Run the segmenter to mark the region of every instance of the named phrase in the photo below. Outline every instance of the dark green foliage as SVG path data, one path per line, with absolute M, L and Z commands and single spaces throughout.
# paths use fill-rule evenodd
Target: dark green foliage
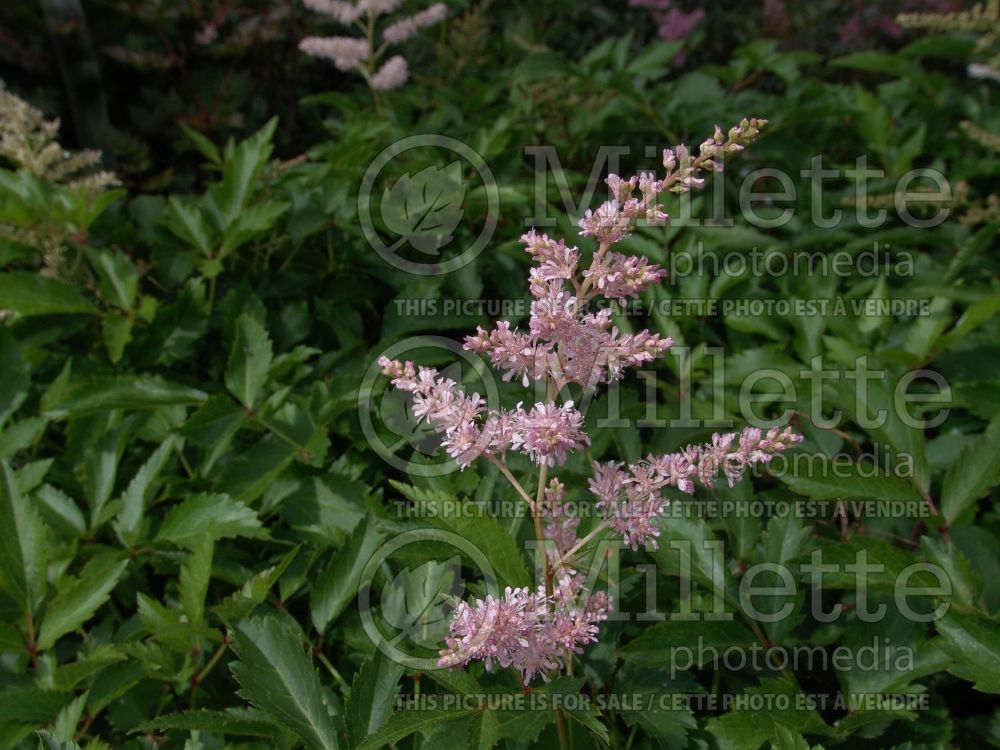
M 661 42 L 642 9 L 561 1 L 549 4 L 451 4 L 448 23 L 409 43 L 412 82 L 374 102 L 359 82 L 295 51 L 299 36 L 329 32 L 298 3 L 249 3 L 219 23 L 227 40 L 246 19 L 261 19 L 249 46 L 193 43 L 209 3 L 166 3 L 163 16 L 106 2 L 87 3 L 112 117 L 141 159 L 118 161 L 126 189 L 84 191 L 0 162 L 0 750 L 180 750 L 557 747 L 563 729 L 577 748 L 926 748 L 999 746 L 1000 640 L 1000 294 L 996 215 L 981 215 L 997 182 L 997 152 L 966 136 L 965 120 L 997 133 L 996 85 L 965 76 L 975 38 L 967 34 L 911 35 L 887 47 L 874 36 L 798 49 L 819 22 L 846 23 L 840 3 L 790 3 L 792 27 L 774 35 L 752 14 L 719 9 L 686 41 Z M 642 315 L 615 315 L 622 332 L 650 328 L 691 349 L 648 366 L 655 379 L 630 377 L 590 406 L 591 448 L 558 472 L 574 497 L 585 499 L 591 459 L 632 461 L 710 438 L 715 426 L 676 426 L 682 417 L 745 424 L 750 416 L 790 422 L 805 436 L 802 455 L 849 458 L 837 474 L 794 460 L 732 487 L 675 497 L 655 553 L 622 551 L 615 609 L 630 616 L 607 624 L 567 675 L 525 690 L 512 673 L 432 670 L 453 595 L 465 598 L 532 583 L 531 520 L 506 511 L 522 501 L 490 464 L 438 475 L 407 410 L 382 399 L 385 380 L 366 378 L 378 353 L 411 336 L 461 337 L 498 316 L 474 308 L 443 312 L 445 300 L 527 300 L 527 260 L 516 240 L 541 207 L 557 222 L 544 230 L 579 245 L 563 200 L 582 201 L 601 146 L 628 146 L 621 173 L 655 165 L 642 148 L 690 144 L 747 114 L 770 118 L 764 138 L 686 204 L 667 196 L 671 228 L 640 228 L 623 248 L 678 270 L 669 282 L 644 294 Z M 368 243 L 357 208 L 365 170 L 386 146 L 415 133 L 448 134 L 482 155 L 500 187 L 499 227 L 479 257 L 448 275 L 412 276 L 385 262 Z M 488 192 L 446 159 L 429 167 L 414 157 L 392 164 L 381 229 L 410 237 L 425 262 L 446 234 L 468 248 L 491 210 Z M 52 106 L 65 99 L 36 39 L 5 49 L 9 26 L 39 21 L 28 8 L 0 10 L 0 58 L 12 87 Z M 900 176 L 923 167 L 941 171 L 956 191 L 950 219 L 931 229 L 905 223 L 892 201 Z M 798 199 L 752 205 L 761 219 L 791 211 L 780 227 L 738 218 L 731 229 L 693 222 L 721 211 L 738 217 L 742 177 L 764 167 L 792 176 Z M 806 171 L 817 153 L 827 169 L 853 169 L 862 154 L 883 174 L 866 185 L 888 215 L 874 228 L 854 216 L 855 182 L 831 178 L 816 206 Z M 700 649 L 850 651 L 853 657 L 821 668 L 721 666 Z M 771 259 L 772 268 L 815 262 L 812 273 L 757 273 L 714 263 L 731 252 Z M 947 608 L 937 619 L 908 618 L 893 593 L 900 575 L 920 594 L 919 614 Z M 852 377 L 860 356 L 885 373 L 857 399 Z M 922 699 L 921 707 L 835 701 L 882 692 Z M 807 313 L 741 312 L 741 305 L 773 299 L 811 307 Z M 534 171 L 539 143 L 557 147 L 541 198 Z M 754 512 L 755 504 L 812 501 L 810 515 Z M 926 300 L 925 314 L 878 310 L 880 301 Z M 811 364 L 837 374 L 819 385 L 825 414 L 815 413 Z M 411 641 L 413 662 L 394 662 L 392 626 Z M 422 340 L 421 363 L 445 367 L 455 358 Z M 383 451 L 365 430 L 365 410 L 381 410 Z M 874 642 L 889 666 L 869 671 L 858 655 Z M 849 567 L 862 557 L 881 568 L 861 586 Z M 942 396 L 929 380 L 910 381 L 922 367 L 948 380 Z M 811 211 L 843 213 L 836 228 L 815 226 Z M 837 565 L 816 592 L 810 563 Z M 499 381 L 497 397 L 509 407 L 524 395 Z M 691 313 L 668 303 L 696 299 L 716 311 Z M 747 510 L 724 517 L 703 513 L 711 503 Z M 811 422 L 837 409 L 843 418 L 829 430 Z M 656 618 L 655 613 L 720 614 L 719 619 Z M 372 557 L 398 540 L 413 540 L 386 560 Z M 867 274 L 866 253 L 894 267 Z M 789 614 L 775 623 L 753 617 L 751 610 Z M 419 468 L 407 472 L 383 460 L 388 453 Z M 881 515 L 877 501 L 911 509 Z M 819 262 L 841 255 L 846 273 Z M 407 516 L 429 506 L 454 512 Z M 927 569 L 944 570 L 947 591 Z M 413 300 L 438 303 L 413 314 Z

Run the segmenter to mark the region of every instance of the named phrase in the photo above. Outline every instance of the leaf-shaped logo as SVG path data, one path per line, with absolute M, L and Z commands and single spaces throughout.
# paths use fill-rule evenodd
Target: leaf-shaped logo
M 382 219 L 386 227 L 401 238 L 389 248 L 394 252 L 406 242 L 422 253 L 435 256 L 439 254 L 439 249 L 451 241 L 453 232 L 461 220 L 464 210 L 462 206 L 468 188 L 462 176 L 462 162 L 457 160 L 443 168 L 428 166 L 411 177 L 409 173 L 405 173 L 394 184 L 383 191 L 381 206 Z
M 392 640 L 393 646 L 405 639 L 412 644 L 432 649 L 437 648 L 447 634 L 452 608 L 449 599 L 462 593 L 464 586 L 461 576 L 461 557 L 457 555 L 446 562 L 429 561 L 413 569 L 402 569 L 382 591 L 381 602 L 384 623 L 396 629 L 396 635 Z
M 413 412 L 413 395 L 395 388 L 384 393 L 378 406 L 378 418 L 393 437 L 391 445 L 394 451 L 405 444 L 427 457 L 444 454 L 441 448 L 443 435 L 424 419 Z M 439 371 L 441 376 L 461 383 L 464 376 L 461 364 L 455 362 Z

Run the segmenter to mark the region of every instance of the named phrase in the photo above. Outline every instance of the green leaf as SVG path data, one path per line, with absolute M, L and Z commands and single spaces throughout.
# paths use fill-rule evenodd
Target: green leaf
M 225 393 L 219 393 L 211 397 L 195 411 L 181 429 L 181 433 L 193 443 L 210 449 L 206 462 L 211 466 L 220 453 L 228 447 L 230 441 L 247 419 L 244 409 Z
M 869 426 L 864 428 L 879 446 L 889 448 L 898 465 L 907 460 L 913 465 L 911 484 L 918 488 L 917 493 L 929 489 L 929 471 L 926 457 L 924 428 L 912 413 L 910 419 L 904 421 L 904 411 L 912 408 L 900 397 L 904 390 L 899 388 L 899 383 L 891 378 L 867 380 L 864 387 L 859 387 L 847 377 L 834 382 L 833 388 L 837 398 L 837 404 L 848 418 L 856 422 L 866 419 Z
M 901 49 L 897 54 L 908 59 L 935 58 L 956 60 L 963 64 L 967 63 L 976 41 L 974 35 L 964 35 L 960 36 L 952 33 L 921 35 Z
M 243 502 L 252 502 L 274 484 L 285 470 L 301 452 L 287 442 L 277 438 L 272 434 L 268 434 L 229 463 L 218 478 L 215 488 Z
M 698 727 L 692 711 L 688 706 L 687 699 L 696 688 L 693 678 L 672 680 L 660 669 L 629 663 L 622 666 L 616 674 L 618 684 L 628 685 L 628 692 L 634 694 L 639 702 L 631 705 L 632 710 L 622 710 L 619 715 L 631 727 L 639 727 L 662 747 L 688 747 L 687 739 L 690 732 Z
M 117 363 L 121 360 L 126 346 L 132 339 L 133 322 L 131 318 L 114 311 L 109 311 L 102 316 L 101 323 L 102 336 L 108 353 L 109 360 L 113 363 Z
M 991 295 L 972 303 L 965 309 L 953 328 L 940 339 L 937 350 L 946 350 L 966 337 L 977 328 L 994 317 L 1000 310 L 1000 295 Z
M 183 123 L 179 122 L 178 125 L 197 150 L 212 164 L 216 166 L 221 166 L 222 159 L 218 149 L 215 144 L 204 135 Z
M 893 598 L 887 593 L 864 593 L 865 599 L 873 602 L 867 606 L 870 611 L 882 609 L 875 617 L 849 619 L 844 629 L 840 647 L 842 654 L 833 665 L 843 694 L 848 701 L 857 701 L 858 696 L 886 693 L 900 693 L 912 690 L 914 681 L 925 675 L 943 670 L 950 662 L 939 646 L 940 639 L 924 640 L 925 625 L 914 621 L 900 610 Z M 872 668 L 873 646 L 877 648 L 877 668 Z M 856 711 L 872 711 L 870 707 L 857 704 Z
M 753 572 L 753 587 L 773 587 L 777 593 L 771 594 L 757 592 L 751 597 L 747 590 L 747 597 L 758 612 L 773 615 L 785 609 L 789 603 L 793 605 L 788 615 L 776 620 L 760 623 L 770 642 L 782 644 L 801 620 L 800 611 L 805 599 L 805 592 L 799 588 L 790 594 L 781 593 L 784 584 L 780 573 L 775 569 L 764 569 Z M 782 516 L 775 516 L 771 518 L 763 534 L 755 562 L 759 564 L 776 565 L 783 570 L 795 570 L 794 562 L 812 548 L 810 527 L 805 527 L 800 519 L 793 513 Z
M 226 388 L 248 409 L 253 409 L 257 403 L 267 377 L 273 357 L 271 340 L 265 328 L 249 315 L 243 314 L 237 319 L 235 336 L 229 358 L 225 379 Z
M 983 496 L 994 486 L 1000 483 L 1000 419 L 995 419 L 987 427 L 983 434 L 972 444 L 963 449 L 957 460 L 950 466 L 944 478 L 941 496 L 941 512 L 949 524 L 953 523 L 967 507 Z
M 473 715 L 456 722 L 456 729 L 462 733 L 461 747 L 467 750 L 489 750 L 495 746 L 499 739 L 500 726 L 496 713 L 490 710 L 476 711 Z M 447 731 L 445 736 L 451 736 L 451 732 Z
M 375 750 L 397 742 L 402 739 L 423 730 L 429 729 L 439 723 L 470 716 L 479 710 L 457 711 L 445 709 L 436 709 L 427 711 L 400 711 L 393 714 L 387 722 L 379 731 L 365 739 L 355 750 Z
M 714 650 L 720 653 L 730 648 L 748 648 L 757 641 L 751 630 L 734 620 L 699 620 L 695 621 L 672 620 L 655 624 L 644 629 L 641 635 L 619 649 L 618 654 L 622 659 L 644 666 L 666 668 L 672 671 L 689 669 L 693 666 L 701 666 L 700 657 L 708 658 Z M 675 663 L 675 656 L 683 653 L 686 663 L 690 657 L 690 663 L 679 665 Z
M 403 672 L 403 667 L 385 656 L 380 650 L 376 649 L 371 657 L 365 660 L 353 680 L 350 694 L 345 712 L 345 721 L 352 746 L 356 746 L 366 737 L 376 732 L 392 712 L 394 699 L 399 689 L 399 682 Z
M 808 551 L 812 546 L 810 541 L 811 529 L 803 526 L 802 521 L 796 515 L 791 514 L 772 517 L 762 535 L 759 559 L 762 561 L 773 562 L 785 565 L 798 558 Z
M 838 477 L 829 472 L 826 476 L 812 476 L 810 472 L 800 476 L 793 473 L 782 474 L 778 477 L 797 493 L 816 499 L 869 499 L 889 501 L 902 500 L 912 500 L 919 501 L 923 498 L 913 484 L 898 477 L 882 473 L 878 467 L 861 467 L 853 463 L 840 470 Z M 789 466 L 795 471 L 796 463 L 792 462 Z
M 96 308 L 89 302 L 80 289 L 42 276 L 35 272 L 23 271 L 0 273 L 0 304 L 3 309 L 12 310 L 21 317 L 63 314 L 93 314 L 97 312 Z
M 520 548 L 503 526 L 494 518 L 485 513 L 467 513 L 462 506 L 469 502 L 458 499 L 446 493 L 390 480 L 390 484 L 407 498 L 418 504 L 430 503 L 437 511 L 428 520 L 435 525 L 463 537 L 481 551 L 493 566 L 501 585 L 516 587 L 529 585 L 531 579 Z
M 0 372 L 4 373 L 0 381 L 0 428 L 4 425 L 6 421 L 20 407 L 27 395 L 30 383 L 29 372 L 18 345 L 11 333 L 6 328 L 0 328 Z
M 961 271 L 974 259 L 981 257 L 995 242 L 999 224 L 995 222 L 990 222 L 980 228 L 970 237 L 965 238 L 951 262 L 941 281 L 945 284 L 949 284 L 958 278 Z
M 184 202 L 176 197 L 171 197 L 168 202 L 165 225 L 174 235 L 186 242 L 205 256 L 212 255 L 214 234 L 207 220 L 199 207 L 188 202 Z
M 55 670 L 53 677 L 53 684 L 58 690 L 71 691 L 81 682 L 111 665 L 123 661 L 128 657 L 120 647 L 107 644 L 101 644 L 76 661 L 61 665 Z
M 1000 624 L 978 613 L 962 613 L 953 608 L 942 618 L 936 621 L 935 626 L 943 638 L 942 649 L 955 660 L 948 670 L 956 676 L 973 682 L 976 690 L 992 693 L 1000 693 Z
M 116 377 L 99 377 L 67 383 L 55 392 L 50 391 L 42 397 L 42 415 L 52 419 L 64 419 L 105 412 L 115 409 L 132 410 L 154 409 L 165 406 L 196 405 L 206 400 L 208 396 L 203 391 L 167 381 L 158 376 L 144 375 L 125 375 Z
M 200 538 L 207 535 L 216 540 L 220 539 L 244 537 L 255 538 L 268 538 L 268 533 L 262 526 L 255 510 L 223 494 L 202 493 L 191 497 L 171 509 L 167 514 L 155 538 L 159 542 L 170 542 L 179 546 L 189 547 L 197 543 Z
M 771 746 L 773 750 L 809 750 L 809 745 L 799 733 L 789 728 L 782 724 L 778 723 L 775 726 L 775 736 Z
M 636 55 L 631 58 L 626 70 L 629 74 L 647 79 L 655 78 L 664 75 L 671 66 L 673 60 L 684 44 L 680 41 L 655 41 L 648 44 Z
M 411 176 L 409 172 L 405 173 L 392 184 L 384 189 L 380 206 L 382 219 L 389 231 L 400 237 L 396 245 L 406 242 L 419 252 L 432 256 L 439 256 L 439 249 L 449 242 L 464 213 L 463 205 L 468 187 L 463 177 L 461 160 L 456 160 L 442 168 L 432 164 Z
M 914 359 L 919 361 L 926 357 L 933 349 L 941 335 L 951 322 L 951 314 L 952 301 L 949 297 L 938 296 L 931 299 L 927 314 L 916 318 L 909 331 L 903 346 L 904 350 L 914 355 Z
M 109 430 L 99 437 L 85 452 L 83 464 L 83 490 L 91 512 L 90 529 L 97 529 L 106 520 L 103 511 L 113 491 L 116 482 L 118 465 L 128 437 L 129 423 L 122 423 L 118 427 Z
M 954 601 L 970 609 L 976 608 L 983 583 L 973 570 L 971 563 L 957 546 L 939 537 L 923 536 L 919 539 L 921 550 L 929 561 L 942 568 L 951 584 Z
M 856 126 L 859 132 L 878 152 L 883 153 L 888 147 L 892 130 L 892 118 L 887 108 L 878 98 L 857 83 L 854 90 L 856 98 L 855 107 Z
M 183 443 L 171 435 L 156 449 L 135 475 L 122 495 L 122 505 L 115 522 L 115 530 L 120 540 L 127 546 L 135 544 L 139 537 L 139 532 L 147 509 L 147 505 L 153 494 L 155 480 L 163 469 L 176 448 L 182 447 Z
M 39 648 L 43 650 L 50 648 L 64 635 L 74 630 L 88 620 L 108 599 L 128 567 L 128 561 L 118 552 L 108 552 L 95 557 L 85 566 L 79 577 L 63 584 L 62 588 L 46 608 L 39 633 L 38 642 Z
M 485 692 L 481 683 L 467 672 L 447 669 L 431 670 L 426 673 L 428 677 L 448 691 L 457 694 L 481 694 Z
M 181 428 L 181 434 L 190 439 L 192 444 L 207 448 L 199 472 L 203 475 L 208 475 L 217 462 L 229 449 L 233 439 L 247 419 L 244 409 L 225 392 L 212 396 L 200 406 Z
M 300 547 L 295 547 L 280 559 L 278 563 L 256 574 L 243 584 L 240 590 L 228 597 L 220 604 L 213 608 L 214 612 L 227 623 L 248 617 L 259 604 L 263 602 L 267 594 L 273 586 L 277 582 L 299 552 Z
M 214 541 L 212 537 L 206 534 L 191 545 L 191 551 L 182 565 L 178 581 L 178 591 L 181 607 L 189 623 L 196 627 L 204 625 L 205 601 L 212 572 Z
M 225 440 L 239 429 L 245 417 L 243 409 L 224 393 L 212 396 L 199 407 L 183 425 L 180 432 L 196 445 L 208 447 Z
M 79 745 L 74 742 L 69 740 L 65 741 L 61 741 L 48 731 L 39 731 L 38 736 L 43 750 L 81 750 Z
M 496 712 L 499 720 L 499 733 L 502 738 L 508 738 L 514 747 L 534 747 L 542 731 L 555 721 L 555 713 L 550 710 L 525 711 L 519 710 L 505 710 L 501 709 Z
M 210 732 L 220 734 L 267 738 L 271 739 L 280 730 L 278 725 L 270 715 L 252 708 L 229 708 L 222 711 L 208 710 L 195 710 L 164 715 L 138 725 L 134 730 L 142 732 L 173 730 Z
M 37 601 L 44 592 L 46 565 L 45 552 L 47 548 L 43 525 L 39 517 L 18 490 L 13 472 L 5 460 L 0 465 L 0 587 L 17 602 L 21 611 L 27 613 L 33 612 Z
M 120 251 L 114 251 L 92 248 L 87 248 L 87 255 L 100 280 L 101 295 L 104 301 L 126 312 L 130 312 L 134 306 L 138 291 L 139 273 L 137 266 L 129 257 Z
M 239 660 L 229 665 L 233 675 L 242 688 L 239 694 L 259 709 L 275 716 L 314 750 L 335 750 L 339 747 L 335 725 L 323 698 L 323 691 L 317 674 L 296 632 L 286 623 L 274 617 L 251 619 L 236 626 L 233 647 Z
M 379 601 L 382 622 L 392 630 L 394 639 L 406 638 L 410 643 L 435 651 L 446 634 L 453 612 L 453 606 L 450 595 L 456 582 L 461 579 L 461 556 L 453 549 L 451 560 L 440 561 L 432 559 L 414 567 L 403 564 L 393 578 L 382 586 Z
M 246 205 L 255 182 L 269 159 L 273 149 L 271 141 L 277 125 L 277 118 L 272 118 L 262 129 L 227 152 L 225 156 L 222 181 L 211 187 L 208 192 L 208 203 L 219 229 L 226 230 L 238 217 Z
M 110 666 L 97 675 L 90 689 L 87 708 L 91 715 L 95 715 L 119 698 L 127 693 L 144 679 L 146 675 L 143 665 L 134 660 L 128 660 Z
M 658 549 L 652 555 L 658 567 L 669 575 L 689 576 L 719 598 L 733 600 L 736 595 L 731 576 L 726 568 L 722 540 L 716 538 L 703 519 L 671 517 L 660 519 L 661 539 Z
M 342 549 L 336 552 L 330 565 L 317 577 L 310 595 L 310 609 L 313 625 L 321 635 L 327 628 L 344 610 L 357 594 L 364 568 L 384 540 L 384 535 L 377 528 L 373 517 L 369 514 L 359 523 Z
M 600 714 L 595 708 L 591 707 L 584 708 L 574 705 L 571 707 L 567 706 L 564 711 L 565 715 L 587 729 L 591 736 L 596 739 L 601 746 L 608 747 L 610 743 L 608 729 L 600 719 Z
M 762 520 L 748 511 L 755 498 L 751 479 L 748 475 L 738 482 L 731 489 L 727 486 L 712 488 L 711 496 L 715 502 L 729 503 L 732 507 L 742 509 L 735 512 L 727 513 L 724 522 L 731 546 L 729 554 L 742 561 L 751 560 L 762 529 Z M 694 506 L 698 501 L 675 501 L 675 510 Z
M 251 210 L 240 213 L 227 228 L 224 234 L 219 257 L 225 257 L 248 241 L 273 229 L 279 219 L 291 206 L 289 202 L 266 201 L 255 203 Z
M 68 741 L 74 737 L 80 724 L 88 696 L 85 690 L 82 694 L 78 695 L 63 708 L 49 727 L 53 735 L 58 739 Z
M 65 693 L 44 689 L 31 685 L 8 688 L 0 691 L 0 717 L 17 717 L 18 721 L 29 722 L 38 725 L 46 725 L 52 722 L 69 701 L 71 697 Z
M 746 689 L 744 693 L 748 698 L 745 708 L 737 708 L 717 718 L 709 719 L 707 727 L 709 732 L 737 750 L 759 750 L 762 744 L 774 740 L 778 724 L 802 734 L 810 733 L 827 734 L 830 730 L 816 711 L 797 707 L 797 697 L 801 692 L 792 678 L 775 679 L 762 679 L 759 686 Z M 763 709 L 757 708 L 751 698 L 756 695 L 763 696 Z M 786 702 L 787 708 L 779 709 L 779 701 Z
M 832 544 L 822 547 L 822 561 L 824 565 L 837 566 L 822 574 L 823 588 L 861 591 L 865 589 L 876 591 L 894 591 L 903 577 L 903 571 L 918 562 L 913 556 L 902 549 L 882 539 L 867 536 L 853 538 L 849 542 Z M 907 584 L 914 588 L 936 588 L 939 584 L 938 578 L 927 570 L 925 564 L 916 566 L 908 576 Z M 862 574 L 861 568 L 869 568 Z
M 57 488 L 48 484 L 44 484 L 35 491 L 35 496 L 39 503 L 39 510 L 49 524 L 56 530 L 71 535 L 82 536 L 87 530 L 86 518 L 78 505 L 73 499 Z
M 500 585 L 516 587 L 528 585 L 531 579 L 520 547 L 498 520 L 488 515 L 461 513 L 450 513 L 446 511 L 428 519 L 431 523 L 461 536 L 484 554 L 493 567 Z
M 873 72 L 884 73 L 891 76 L 904 77 L 908 75 L 920 73 L 920 68 L 911 61 L 902 58 L 895 55 L 874 50 L 866 50 L 855 52 L 829 61 L 830 68 L 853 68 Z
M 0 434 L 0 459 L 8 458 L 36 443 L 42 436 L 48 424 L 48 420 L 37 417 L 29 417 L 6 427 Z

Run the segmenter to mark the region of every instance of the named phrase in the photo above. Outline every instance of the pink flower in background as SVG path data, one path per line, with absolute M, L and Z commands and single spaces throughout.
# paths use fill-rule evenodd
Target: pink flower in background
M 786 7 L 783 0 L 764 0 L 762 15 L 762 25 L 765 32 L 777 36 L 783 36 L 789 32 L 791 25 Z
M 871 4 L 855 0 L 852 16 L 840 27 L 839 41 L 841 45 L 847 47 L 863 46 L 863 42 L 870 42 L 880 34 L 895 39 L 902 38 L 903 32 L 896 20 L 896 13 L 880 11 L 878 7 Z M 902 10 L 909 12 L 929 12 L 945 13 L 955 10 L 958 4 L 950 0 L 910 0 L 903 4 Z
M 675 6 L 672 0 L 630 0 L 630 6 L 647 9 L 657 26 L 657 35 L 665 41 L 677 41 L 685 39 L 706 16 L 705 10 L 700 8 L 688 12 Z M 681 66 L 687 57 L 682 50 L 674 58 L 674 63 Z
M 303 0 L 303 4 L 309 9 L 315 12 L 330 16 L 343 25 L 349 25 L 355 22 L 360 15 L 361 9 L 352 3 L 344 0 Z
M 346 71 L 356 68 L 369 57 L 370 51 L 366 40 L 351 37 L 339 36 L 332 37 L 307 37 L 302 40 L 299 45 L 300 50 L 312 56 L 332 60 L 339 70 Z
M 896 21 L 894 17 L 887 15 L 882 15 L 873 19 L 872 26 L 883 34 L 893 38 L 900 38 L 903 34 L 902 30 Z
M 404 42 L 421 29 L 440 23 L 447 16 L 447 6 L 442 2 L 437 2 L 421 11 L 389 23 L 382 31 L 382 44 L 376 44 L 376 29 L 378 20 L 397 11 L 402 6 L 402 0 L 303 0 L 305 7 L 329 17 L 344 27 L 360 26 L 365 36 L 359 37 L 334 36 L 330 37 L 307 37 L 300 42 L 299 49 L 308 55 L 332 60 L 337 68 L 344 71 L 358 70 L 374 92 L 398 89 L 406 83 L 409 77 L 409 67 L 406 59 L 398 53 L 382 61 L 386 47 Z
M 661 16 L 657 20 L 659 24 L 658 33 L 661 38 L 667 41 L 680 40 L 686 38 L 705 17 L 705 12 L 702 8 L 687 12 L 674 7 Z
M 410 38 L 420 29 L 434 25 L 442 21 L 447 16 L 447 8 L 443 3 L 439 2 L 411 16 L 406 17 L 387 26 L 383 32 L 383 37 L 386 42 L 392 44 L 398 44 Z
M 358 0 L 357 7 L 360 15 L 370 15 L 374 17 L 390 14 L 398 10 L 403 3 L 403 0 Z
M 395 55 L 383 64 L 380 69 L 376 72 L 372 78 L 372 87 L 377 90 L 383 91 L 396 89 L 402 86 L 406 81 L 408 77 L 408 65 L 406 59 L 400 55 Z

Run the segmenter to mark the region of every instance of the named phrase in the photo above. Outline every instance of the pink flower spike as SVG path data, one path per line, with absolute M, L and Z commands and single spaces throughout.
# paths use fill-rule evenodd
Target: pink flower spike
M 551 467 L 562 464 L 565 460 L 569 451 L 578 449 L 590 444 L 589 438 L 583 431 L 583 417 L 573 406 L 573 402 L 569 401 L 560 406 L 549 403 L 537 403 L 529 412 L 524 412 L 519 406 L 516 412 L 511 445 L 512 449 L 525 454 L 537 464 Z
M 406 59 L 400 55 L 395 55 L 385 62 L 374 74 L 371 79 L 372 88 L 379 91 L 395 90 L 405 84 L 408 78 L 408 65 Z
M 307 37 L 302 40 L 299 45 L 300 50 L 311 56 L 331 59 L 339 70 L 348 71 L 358 67 L 369 55 L 369 49 L 367 41 L 363 39 L 343 36 L 336 36 L 332 37 Z
M 398 44 L 410 38 L 420 29 L 434 25 L 442 21 L 447 16 L 447 8 L 444 3 L 438 2 L 425 9 L 395 22 L 386 27 L 383 33 L 383 39 L 390 44 Z
M 598 623 L 606 619 L 611 606 L 610 598 L 604 593 L 586 594 L 578 577 L 568 575 L 557 581 L 552 596 L 546 595 L 544 585 L 533 592 L 526 588 L 507 588 L 501 598 L 488 595 L 471 603 L 461 602 L 456 609 L 437 665 L 442 668 L 457 668 L 475 660 L 482 661 L 489 672 L 498 667 L 515 669 L 520 673 L 525 687 L 538 675 L 548 680 L 546 672 L 563 667 L 570 654 L 582 652 L 581 646 L 597 640 Z

